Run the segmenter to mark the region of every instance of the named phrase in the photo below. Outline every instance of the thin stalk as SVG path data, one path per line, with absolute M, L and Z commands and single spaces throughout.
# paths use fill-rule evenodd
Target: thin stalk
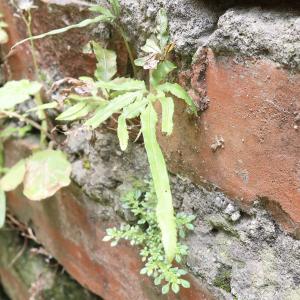
M 118 25 L 116 25 L 116 28 L 119 33 L 122 37 L 124 41 L 124 43 L 128 53 L 132 68 L 133 69 L 134 77 L 137 78 L 137 69 L 135 65 L 134 60 L 133 54 L 127 39 L 127 37 L 122 27 Z
M 41 127 L 42 129 L 40 133 L 40 143 L 41 147 L 44 147 L 46 144 L 46 136 L 45 132 L 48 132 L 48 128 L 46 115 L 45 111 L 41 109 L 41 110 L 38 111 L 38 116 L 41 121 Z M 34 98 L 37 106 L 39 106 L 43 104 L 43 101 L 42 101 L 40 92 L 38 92 L 35 96 Z
M 39 110 L 38 112 L 38 116 L 41 121 L 41 126 L 42 130 L 40 132 L 40 143 L 41 147 L 45 147 L 46 145 L 46 136 L 45 132 L 48 132 L 48 128 L 46 116 L 44 110 Z M 40 77 L 40 72 L 37 61 L 36 56 L 36 52 L 35 45 L 33 39 L 30 39 L 30 49 L 32 57 L 35 73 L 35 74 L 38 78 L 38 80 L 42 82 L 41 78 Z M 23 13 L 22 16 L 27 28 L 27 32 L 29 37 L 32 38 L 33 36 L 31 27 L 32 23 L 32 18 L 31 11 L 29 10 L 27 11 L 28 17 L 26 18 Z M 34 98 L 34 100 L 37 106 L 39 106 L 43 104 L 40 93 L 37 93 Z
M 30 49 L 32 57 L 35 73 L 39 80 L 41 81 L 40 78 L 40 71 L 37 63 L 35 45 L 33 39 L 30 39 Z M 23 13 L 22 12 L 22 17 L 26 25 L 27 31 L 28 36 L 31 38 L 33 37 L 31 26 L 32 22 L 32 18 L 31 11 L 29 10 L 27 11 L 28 15 L 28 18 L 25 17 Z
M 46 129 L 41 126 L 41 125 L 34 121 L 26 117 L 15 112 L 3 111 L 1 111 L 0 114 L 3 114 L 7 116 L 8 117 L 12 118 L 16 118 L 20 120 L 21 121 L 25 122 L 33 127 L 37 129 L 42 133 L 43 132 L 46 137 L 51 138 L 51 136 Z

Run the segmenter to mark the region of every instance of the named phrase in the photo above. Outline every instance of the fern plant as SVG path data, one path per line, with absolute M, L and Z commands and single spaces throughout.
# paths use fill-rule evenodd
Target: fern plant
M 116 61 L 116 54 L 112 51 L 106 49 L 94 41 L 89 44 L 98 61 L 94 78 L 81 77 L 80 79 L 86 84 L 86 95 L 71 94 L 68 98 L 70 105 L 68 109 L 58 116 L 57 120 L 64 121 L 71 121 L 93 115 L 83 124 L 93 130 L 115 114 L 119 114 L 117 131 L 121 149 L 125 151 L 128 145 L 129 135 L 126 120 L 140 118 L 142 133 L 157 197 L 156 215 L 162 236 L 162 241 L 167 259 L 171 262 L 175 256 L 177 235 L 168 174 L 164 157 L 156 137 L 156 129 L 158 118 L 153 105 L 157 102 L 161 103 L 162 110 L 162 132 L 169 136 L 173 129 L 174 96 L 185 101 L 192 112 L 196 114 L 196 107 L 188 94 L 180 85 L 166 81 L 169 73 L 177 67 L 168 59 L 168 54 L 174 46 L 169 40 L 167 15 L 164 10 L 159 10 L 156 36 L 151 36 L 142 48 L 146 55 L 134 61 L 133 56 L 128 43 L 128 39 L 121 26 L 119 18 L 121 10 L 119 0 L 108 0 L 110 7 L 106 7 L 97 5 L 90 7 L 90 10 L 99 13 L 97 17 L 84 20 L 79 23 L 55 30 L 36 36 L 32 36 L 16 44 L 16 46 L 28 40 L 38 39 L 65 32 L 74 28 L 80 28 L 100 22 L 105 22 L 110 24 L 123 36 L 136 79 L 136 65 L 149 71 L 149 82 L 130 78 L 115 77 L 117 72 Z M 47 105 L 40 105 L 39 109 L 47 109 Z
M 117 132 L 121 148 L 124 152 L 128 145 L 129 135 L 126 120 L 140 118 L 141 124 L 141 130 L 157 197 L 156 215 L 162 236 L 162 243 L 169 262 L 173 260 L 176 250 L 177 233 L 168 174 L 164 157 L 156 137 L 156 129 L 158 118 L 154 105 L 159 102 L 162 108 L 162 132 L 168 135 L 172 133 L 173 128 L 174 96 L 185 101 L 191 110 L 196 114 L 196 108 L 192 100 L 184 89 L 179 84 L 167 82 L 167 75 L 177 67 L 171 61 L 167 60 L 168 53 L 173 46 L 169 42 L 167 19 L 165 12 L 161 10 L 158 16 L 157 36 L 150 37 L 142 49 L 147 55 L 135 61 L 136 65 L 142 66 L 149 71 L 149 82 L 125 77 L 115 77 L 117 72 L 116 55 L 113 51 L 102 48 L 99 44 L 93 41 L 90 44 L 98 61 L 96 70 L 93 78 L 83 77 L 79 78 L 86 84 L 86 90 L 90 92 L 90 96 L 83 96 L 72 94 L 68 97 L 69 102 L 73 104 L 56 119 L 66 121 L 78 119 L 89 116 L 84 125 L 89 128 L 94 129 L 115 114 L 119 114 Z
M 140 272 L 154 279 L 154 285 L 161 285 L 163 294 L 167 293 L 171 290 L 175 293 L 179 293 L 180 287 L 189 288 L 191 283 L 181 277 L 188 273 L 185 270 L 173 265 L 165 258 L 163 245 L 162 245 L 159 225 L 157 221 L 156 214 L 157 197 L 152 182 L 145 189 L 141 188 L 137 188 L 130 191 L 121 199 L 124 207 L 132 212 L 137 219 L 136 225 L 123 225 L 119 228 L 113 227 L 106 230 L 107 235 L 103 239 L 103 241 L 110 242 L 112 246 L 116 246 L 121 239 L 130 241 L 130 245 L 136 245 L 140 246 L 140 255 L 144 265 Z M 180 237 L 184 238 L 187 231 L 194 229 L 192 222 L 196 218 L 192 215 L 187 215 L 183 213 L 178 213 L 175 218 L 175 222 L 180 232 Z M 181 263 L 183 259 L 188 253 L 188 247 L 179 242 L 176 244 L 175 259 L 177 263 Z

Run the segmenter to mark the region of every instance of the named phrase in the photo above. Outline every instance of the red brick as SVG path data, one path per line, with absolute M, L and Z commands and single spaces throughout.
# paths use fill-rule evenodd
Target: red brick
M 100 214 L 101 205 L 86 197 L 77 186 L 72 185 L 60 191 L 52 198 L 40 202 L 30 201 L 23 196 L 20 188 L 19 190 L 9 193 L 9 206 L 11 211 L 23 222 L 31 225 L 34 229 L 38 239 L 45 247 L 64 267 L 78 282 L 96 294 L 102 296 L 105 300 L 116 299 L 124 300 L 169 299 L 188 300 L 192 299 L 207 300 L 213 299 L 197 279 L 191 276 L 187 276 L 193 286 L 189 289 L 182 289 L 179 295 L 162 296 L 160 292 L 148 278 L 139 274 L 142 265 L 138 253 L 138 249 L 132 247 L 127 243 L 122 243 L 116 247 L 110 247 L 110 243 L 102 242 L 106 228 L 119 224 L 120 220 L 110 208 L 110 220 Z M 16 142 L 11 142 L 6 145 L 6 162 L 10 165 L 16 161 L 18 156 L 28 153 L 28 149 L 33 147 L 30 143 L 26 145 L 24 141 L 22 143 Z
M 196 182 L 209 182 L 218 186 L 228 194 L 238 200 L 242 205 L 247 206 L 259 197 L 266 198 L 265 201 L 276 217 L 291 231 L 298 231 L 300 223 L 300 130 L 294 130 L 295 120 L 294 112 L 300 110 L 300 74 L 279 68 L 275 63 L 263 60 L 253 61 L 249 60 L 244 63 L 238 63 L 232 58 L 216 58 L 210 50 L 208 56 L 208 65 L 204 79 L 207 87 L 207 94 L 210 100 L 209 108 L 203 112 L 199 118 L 193 118 L 184 112 L 185 106 L 178 102 L 176 110 L 174 134 L 170 137 L 160 139 L 167 155 L 170 169 L 174 172 L 178 172 L 189 176 Z M 224 149 L 219 148 L 216 152 L 212 151 L 211 146 L 216 136 L 222 137 L 225 142 Z

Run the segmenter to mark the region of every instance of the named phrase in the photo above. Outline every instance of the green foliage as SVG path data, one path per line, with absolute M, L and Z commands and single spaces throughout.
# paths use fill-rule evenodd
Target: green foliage
M 6 198 L 5 193 L 1 188 L 0 191 L 0 228 L 2 228 L 3 227 L 5 223 L 6 209 Z
M 155 285 L 161 285 L 163 294 L 167 293 L 171 290 L 175 293 L 179 293 L 180 287 L 189 288 L 191 283 L 181 277 L 188 273 L 179 267 L 173 265 L 165 258 L 163 245 L 161 239 L 161 234 L 160 227 L 157 221 L 156 212 L 157 199 L 154 188 L 151 184 L 150 187 L 146 188 L 135 189 L 126 194 L 122 199 L 124 208 L 128 209 L 137 217 L 137 224 L 131 226 L 127 224 L 117 228 L 107 228 L 107 234 L 102 241 L 110 241 L 112 246 L 116 246 L 121 239 L 129 240 L 131 245 L 136 245 L 140 246 L 140 256 L 145 265 L 139 272 L 153 278 Z M 192 221 L 194 220 L 194 216 L 181 213 L 176 215 L 175 222 L 182 233 L 185 233 L 193 228 Z M 175 259 L 179 264 L 187 254 L 189 248 L 178 241 L 175 248 Z
M 62 187 L 70 184 L 70 178 L 71 166 L 62 152 L 58 150 L 46 150 L 40 151 L 25 159 L 20 160 L 12 168 L 4 169 L 3 148 L 3 142 L 12 136 L 19 137 L 23 137 L 32 127 L 29 125 L 22 127 L 5 126 L 0 132 L 0 169 L 1 173 L 7 173 L 0 179 L 0 227 L 4 226 L 6 206 L 6 201 L 4 192 L 14 190 L 17 186 L 23 182 L 24 186 L 24 193 L 30 200 L 39 200 L 47 198 L 51 196 Z M 47 130 L 47 127 L 43 127 L 43 122 L 45 122 L 44 115 L 40 113 L 42 110 L 56 107 L 56 103 L 42 104 L 28 111 L 37 111 L 42 122 L 42 126 L 23 115 L 20 115 L 14 111 L 16 105 L 21 103 L 33 97 L 39 98 L 39 94 L 42 87 L 40 83 L 24 79 L 19 81 L 8 81 L 0 90 L 0 114 L 6 116 L 18 118 L 22 121 L 28 122 L 41 130 Z
M 176 248 L 176 226 L 172 202 L 172 197 L 170 189 L 168 174 L 164 158 L 161 150 L 156 138 L 156 132 L 157 114 L 150 103 L 141 115 L 141 121 L 143 137 L 152 176 L 157 197 L 157 204 L 156 211 L 157 221 L 161 230 L 162 238 L 162 242 L 166 253 L 167 259 L 171 262 L 175 256 Z
M 121 149 L 125 151 L 128 145 L 129 135 L 127 124 L 127 119 L 140 118 L 143 137 L 152 176 L 156 198 L 151 207 L 151 219 L 145 219 L 143 224 L 147 223 L 149 228 L 153 230 L 153 245 L 147 244 L 143 237 L 146 233 L 140 233 L 140 226 L 131 227 L 122 232 L 135 243 L 144 243 L 148 245 L 151 254 L 142 255 L 146 262 L 145 269 L 147 274 L 155 277 L 155 284 L 159 284 L 163 281 L 168 282 L 162 287 L 162 292 L 167 293 L 171 288 L 176 294 L 181 286 L 188 287 L 189 283 L 179 278 L 185 271 L 172 267 L 171 263 L 174 258 L 179 262 L 186 251 L 185 247 L 177 243 L 177 227 L 181 237 L 184 231 L 180 221 L 184 223 L 185 218 L 175 217 L 172 202 L 172 198 L 167 169 L 163 154 L 156 137 L 156 129 L 158 118 L 154 106 L 156 102 L 160 103 L 162 110 L 162 116 L 161 131 L 167 135 L 171 134 L 173 130 L 174 101 L 173 96 L 186 102 L 192 112 L 196 113 L 196 107 L 186 91 L 178 84 L 168 82 L 168 75 L 177 67 L 167 59 L 174 46 L 169 40 L 167 16 L 165 10 L 160 10 L 157 19 L 156 35 L 151 36 L 141 49 L 145 52 L 144 56 L 134 61 L 132 53 L 128 43 L 128 39 L 121 26 L 119 19 L 121 9 L 118 0 L 108 0 L 109 6 L 94 6 L 89 9 L 99 14 L 97 17 L 85 20 L 79 23 L 55 30 L 36 36 L 32 36 L 16 44 L 16 46 L 28 40 L 38 39 L 65 32 L 74 28 L 81 28 L 99 22 L 109 23 L 116 29 L 123 38 L 132 66 L 134 78 L 115 78 L 117 71 L 116 54 L 112 51 L 104 48 L 95 41 L 91 41 L 85 51 L 93 51 L 97 60 L 94 78 L 80 78 L 86 85 L 86 90 L 89 95 L 69 95 L 67 101 L 68 105 L 66 110 L 57 117 L 57 121 L 71 121 L 86 118 L 84 126 L 94 129 L 111 117 L 118 114 L 118 126 L 117 131 Z M 39 152 L 34 160 L 34 155 L 23 162 L 23 166 L 26 170 L 22 178 L 21 168 L 22 164 L 20 161 L 18 173 L 24 184 L 24 193 L 33 200 L 38 200 L 49 196 L 62 186 L 69 184 L 69 170 L 66 162 L 60 161 L 59 165 L 64 166 L 65 174 L 54 161 L 59 157 L 45 163 L 46 157 L 51 159 L 52 154 Z M 136 66 L 140 66 L 149 71 L 149 82 L 138 80 Z M 52 107 L 41 104 L 35 109 L 39 112 Z M 47 171 L 34 178 L 33 174 L 38 171 L 38 166 Z M 45 178 L 43 174 L 49 172 L 49 167 L 52 171 L 51 178 Z M 2 180 L 11 184 L 8 173 Z M 193 227 L 189 222 L 188 227 Z M 140 242 L 138 236 L 142 238 Z
M 4 86 L 0 88 L 0 110 L 12 109 L 18 104 L 30 99 L 30 96 L 33 96 L 37 94 L 40 90 L 42 86 L 40 83 L 23 79 L 24 80 L 16 81 L 11 81 L 7 82 Z
M 111 19 L 104 15 L 101 15 L 94 18 L 88 19 L 86 19 L 77 24 L 75 24 L 58 29 L 53 30 L 46 33 L 41 34 L 36 36 L 32 36 L 18 42 L 12 47 L 12 49 L 24 43 L 25 42 L 33 40 L 41 39 L 46 37 L 55 35 L 63 33 L 72 29 L 81 28 L 97 23 L 102 22 L 107 22 Z
M 8 35 L 5 29 L 6 27 L 7 29 L 7 24 L 3 21 L 1 19 L 3 18 L 3 14 L 1 13 L 0 12 L 0 44 L 4 44 L 8 42 L 9 38 L 8 39 Z
M 154 102 L 160 101 L 162 108 L 162 132 L 170 135 L 173 130 L 174 101 L 171 95 L 183 100 L 188 104 L 192 111 L 196 112 L 195 105 L 185 90 L 179 84 L 167 82 L 167 75 L 177 67 L 166 58 L 170 49 L 168 45 L 168 29 L 165 11 L 160 11 L 158 19 L 157 35 L 148 39 L 142 49 L 147 55 L 141 59 L 135 60 L 136 64 L 150 70 L 148 89 L 147 84 L 143 81 L 131 78 L 113 78 L 117 70 L 115 53 L 105 49 L 94 41 L 90 43 L 90 48 L 94 53 L 98 61 L 95 73 L 95 79 L 85 77 L 85 82 L 93 87 L 92 97 L 101 97 L 107 102 L 90 110 L 86 110 L 87 104 L 84 98 L 79 102 L 58 116 L 57 120 L 70 120 L 67 113 L 77 111 L 72 116 L 79 118 L 85 116 L 90 116 L 84 124 L 90 128 L 95 129 L 109 118 L 115 114 L 119 114 L 117 131 L 121 148 L 124 152 L 128 145 L 129 134 L 126 120 L 140 117 L 142 126 L 141 131 L 143 135 L 144 141 L 157 198 L 156 216 L 161 232 L 163 245 L 167 259 L 171 262 L 175 256 L 177 236 L 169 179 L 165 161 L 156 137 L 157 114 L 153 107 Z M 97 9 L 97 11 L 108 16 L 110 13 L 105 9 Z
M 17 186 L 23 182 L 24 188 L 24 195 L 31 200 L 40 200 L 48 198 L 55 194 L 60 188 L 70 184 L 70 180 L 71 166 L 62 151 L 57 150 L 46 150 L 42 151 L 39 151 L 30 156 L 29 158 L 21 160 L 9 170 L 6 174 L 0 181 L 0 188 L 4 191 L 9 191 L 14 190 Z

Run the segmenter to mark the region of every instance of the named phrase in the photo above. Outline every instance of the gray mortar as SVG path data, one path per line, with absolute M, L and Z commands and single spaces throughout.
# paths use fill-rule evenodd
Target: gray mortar
M 196 274 L 218 299 L 263 300 L 300 300 L 300 241 L 295 240 L 283 231 L 257 202 L 249 212 L 244 212 L 231 200 L 215 188 L 209 191 L 192 183 L 188 180 L 177 176 L 171 176 L 174 205 L 178 211 L 183 211 L 195 214 L 197 218 L 195 222 L 195 232 L 189 236 L 187 242 L 190 248 L 190 253 L 187 260 L 187 265 L 191 273 Z M 73 178 L 89 196 L 98 201 L 99 210 L 104 206 L 111 207 L 127 221 L 132 221 L 131 217 L 120 205 L 120 196 L 131 187 L 136 180 L 150 179 L 146 155 L 142 146 L 137 144 L 131 145 L 126 153 L 120 152 L 116 135 L 97 131 L 95 143 L 92 135 L 84 130 L 74 128 L 68 137 L 65 149 L 69 154 L 73 164 Z
M 162 6 L 166 9 L 169 21 L 171 39 L 176 44 L 176 52 L 183 56 L 192 56 L 199 47 L 209 46 L 219 55 L 240 55 L 248 57 L 268 58 L 290 68 L 300 69 L 300 23 L 299 10 L 293 10 L 288 3 L 284 6 L 277 10 L 268 8 L 254 7 L 260 4 L 264 5 L 267 1 L 235 1 L 173 0 L 155 0 L 151 1 L 143 0 L 121 0 L 122 11 L 121 21 L 133 44 L 137 51 L 154 31 L 156 26 L 155 20 L 158 11 Z M 248 6 L 246 8 L 239 5 Z
M 238 55 L 259 58 L 267 58 L 293 69 L 300 69 L 300 3 L 296 5 L 296 1 L 284 1 L 276 0 L 272 2 L 273 8 L 266 8 L 266 4 L 270 3 L 266 0 L 255 1 L 229 0 L 224 1 L 218 0 L 209 1 L 201 0 L 152 0 L 120 0 L 122 9 L 121 20 L 125 30 L 128 35 L 135 50 L 140 55 L 140 48 L 149 36 L 154 33 L 156 26 L 156 18 L 158 10 L 163 7 L 166 9 L 169 21 L 171 39 L 176 45 L 175 52 L 184 57 L 192 57 L 199 47 L 208 46 L 212 48 L 217 55 Z M 92 28 L 91 37 L 102 40 L 108 40 L 109 34 L 107 25 L 100 24 Z M 104 0 L 95 0 L 96 3 L 104 4 Z M 58 9 L 54 5 L 53 14 Z M 55 68 L 52 68 L 52 73 L 55 74 Z
M 241 8 L 233 8 L 228 10 L 225 14 L 220 17 L 217 30 L 210 37 L 208 44 L 217 54 L 240 54 L 251 57 L 267 57 L 277 62 L 289 67 L 299 69 L 300 67 L 300 16 L 299 12 L 289 12 L 263 9 L 259 7 L 249 9 Z
M 156 25 L 155 21 L 158 10 L 162 7 L 166 9 L 169 21 L 171 39 L 176 45 L 176 51 L 186 55 L 191 55 L 196 51 L 198 47 L 204 45 L 208 38 L 216 26 L 220 12 L 220 6 L 212 7 L 205 4 L 205 1 L 189 0 L 186 1 L 176 0 L 171 1 L 167 0 L 155 0 L 151 1 L 143 0 L 139 1 L 133 0 L 121 0 L 122 10 L 121 20 L 129 35 L 134 42 L 137 49 L 141 46 L 150 35 L 154 32 Z

